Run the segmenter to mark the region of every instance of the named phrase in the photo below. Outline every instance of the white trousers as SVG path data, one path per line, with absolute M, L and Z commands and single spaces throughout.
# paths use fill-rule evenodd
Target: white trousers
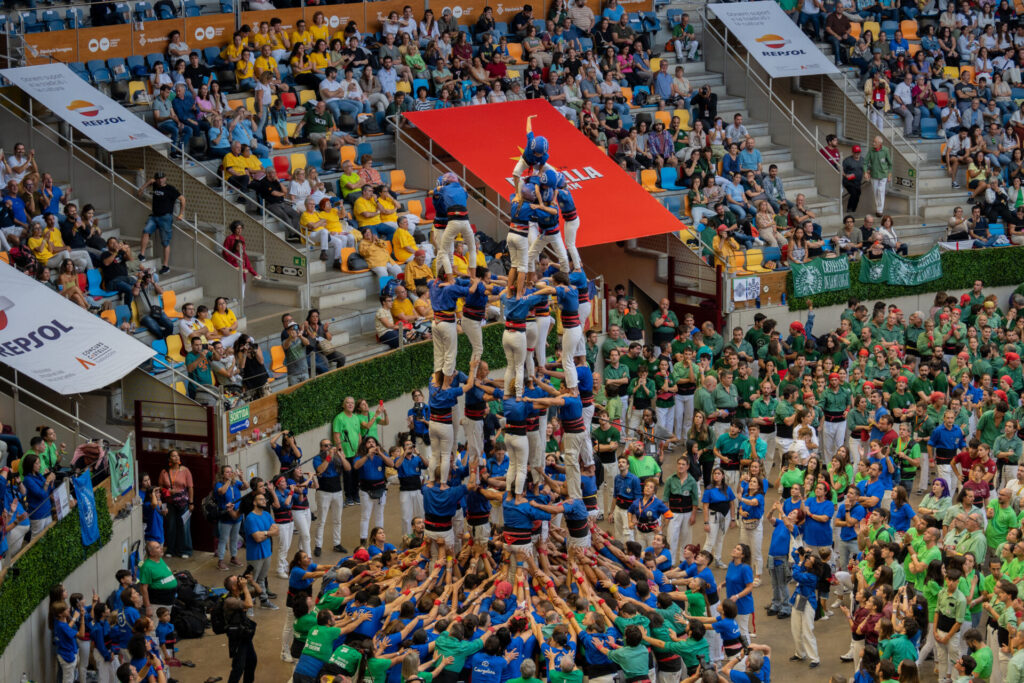
M 675 513 L 668 522 L 666 530 L 666 540 L 672 553 L 673 564 L 678 564 L 682 559 L 682 551 L 685 546 L 690 544 L 692 539 L 692 528 L 691 523 L 694 513 L 692 511 L 685 513 Z
M 383 518 L 387 495 L 386 490 L 378 499 L 374 499 L 367 492 L 360 490 L 359 494 L 360 502 L 360 539 L 367 539 L 371 522 L 374 527 L 383 527 L 384 523 Z M 447 481 L 447 479 L 442 479 L 442 481 Z
M 762 549 L 763 533 L 763 520 L 762 518 L 754 529 L 747 529 L 741 522 L 739 537 L 741 543 L 746 544 L 750 547 L 752 555 L 752 567 L 755 577 L 759 577 L 763 569 Z
M 527 378 L 535 376 L 536 369 L 535 358 L 535 351 L 538 340 L 538 323 L 536 318 L 526 321 L 526 331 L 525 329 L 526 341 L 525 374 Z
M 297 548 L 307 554 L 311 554 L 311 512 L 308 508 L 303 510 L 293 510 L 293 515 L 294 531 L 297 537 Z
M 582 326 L 576 325 L 572 327 L 564 328 L 562 338 L 562 365 L 565 376 L 566 385 L 570 388 L 576 388 L 578 385 L 578 376 L 574 359 L 574 354 L 566 351 L 577 349 L 583 338 Z
M 830 461 L 837 450 L 843 444 L 847 431 L 847 422 L 845 420 L 838 422 L 831 422 L 825 421 L 822 426 L 822 435 L 821 452 L 823 460 Z
M 693 414 L 694 410 L 693 395 L 683 395 L 677 394 L 675 397 L 675 402 L 673 414 L 673 432 L 678 439 L 684 439 L 689 430 L 692 425 Z
M 524 332 L 505 329 L 503 333 L 502 342 L 507 361 L 504 383 L 506 397 L 511 396 L 511 389 L 514 385 L 516 399 L 521 399 L 524 391 L 524 367 L 526 356 L 526 336 Z
M 289 560 L 288 556 L 293 536 L 295 531 L 293 522 L 278 524 L 279 534 L 278 538 L 277 569 L 278 573 L 288 573 L 288 568 Z
M 576 246 L 576 237 L 580 224 L 580 220 L 577 216 L 577 218 L 564 222 L 563 229 L 564 244 L 572 266 L 575 269 L 582 269 L 582 264 L 579 253 Z
M 872 177 L 871 182 L 877 212 L 884 213 L 884 208 L 886 196 L 886 188 L 888 180 L 887 178 L 876 179 Z
M 525 236 L 509 231 L 506 238 L 506 242 L 508 249 L 512 268 L 520 272 L 524 273 L 528 272 L 529 237 Z
M 950 680 L 955 675 L 956 669 L 956 663 L 962 653 L 963 648 L 962 643 L 962 633 L 963 629 L 961 628 L 945 643 L 940 642 L 936 638 L 935 645 L 935 658 L 939 672 L 938 680 L 941 682 Z M 944 637 L 947 633 L 939 631 L 935 634 Z
M 455 322 L 443 322 L 434 320 L 431 327 L 433 346 L 433 372 L 440 370 L 449 377 L 455 374 L 457 350 L 457 326 Z
M 465 417 L 462 420 L 463 429 L 465 434 L 464 441 L 466 448 L 467 461 L 471 467 L 483 459 L 484 443 L 483 420 L 475 420 Z
M 731 519 L 731 512 L 724 515 L 712 511 L 711 516 L 708 534 L 702 549 L 710 552 L 714 558 L 722 558 L 721 551 L 724 538 L 728 530 Z
M 603 469 L 604 475 L 601 487 L 599 491 L 600 498 L 599 499 L 601 508 L 607 517 L 613 517 L 614 499 L 614 477 L 618 474 L 617 463 L 614 461 L 610 463 L 601 463 L 600 465 Z
M 505 434 L 505 443 L 509 459 L 509 467 L 506 477 L 506 491 L 511 491 L 515 493 L 523 493 L 527 474 L 527 466 L 529 455 L 529 440 L 526 435 L 518 434 Z
M 581 480 L 581 473 L 579 459 L 583 444 L 587 440 L 586 432 L 565 432 L 562 439 L 567 489 L 569 499 L 582 499 Z
M 400 491 L 400 500 L 402 515 L 403 533 L 408 535 L 411 531 L 413 517 L 422 517 L 424 514 L 422 491 L 416 491 Z
M 470 223 L 463 219 L 449 220 L 439 240 L 437 257 L 438 261 L 438 272 L 454 273 L 452 262 L 454 254 L 454 247 L 457 236 L 461 235 L 466 247 L 467 262 L 470 267 L 470 275 L 473 275 L 476 264 L 476 251 L 475 238 Z
M 326 229 L 320 229 L 311 234 L 310 238 L 316 240 L 319 244 L 320 249 L 328 252 L 328 263 L 332 264 L 339 259 L 342 249 L 355 247 L 355 241 L 350 233 L 332 233 Z
M 431 420 L 429 424 L 429 433 L 432 445 L 429 460 L 429 473 L 432 478 L 440 457 L 441 477 L 441 482 L 446 483 L 449 479 L 454 441 L 454 429 L 452 424 L 438 422 Z
M 791 634 L 793 638 L 795 649 L 795 654 L 802 659 L 809 659 L 813 662 L 819 661 L 816 639 L 814 631 L 814 608 L 809 601 L 802 610 L 793 609 L 791 615 Z
M 527 258 L 532 267 L 537 260 L 539 255 L 546 247 L 550 247 L 555 254 L 561 271 L 568 273 L 570 269 L 567 251 L 560 234 L 556 233 L 551 235 L 540 234 L 530 242 Z
M 471 319 L 464 315 L 462 319 L 462 328 L 471 346 L 471 362 L 478 361 L 482 358 L 483 349 L 482 328 L 482 321 Z
M 326 492 L 319 489 L 316 494 L 319 522 L 316 533 L 315 547 L 322 548 L 323 544 L 324 529 L 331 515 L 332 507 L 336 518 L 332 532 L 333 545 L 341 545 L 341 526 L 343 517 L 344 491 L 332 492 Z
M 589 467 L 595 463 L 593 446 L 593 442 L 591 434 L 593 417 L 595 413 L 595 405 L 583 406 L 582 412 L 582 416 L 584 423 L 586 437 L 581 449 L 581 462 L 584 467 Z
M 69 663 L 65 661 L 58 655 L 57 660 L 60 666 L 61 674 L 60 683 L 75 683 L 76 671 L 79 659 L 79 655 L 76 654 L 75 660 Z
M 535 362 L 538 367 L 543 367 L 546 363 L 547 358 L 546 353 L 547 338 L 554 320 L 548 315 L 543 315 L 536 318 L 537 330 L 537 337 L 534 343 L 534 354 Z
M 674 424 L 675 405 L 666 407 L 655 407 L 656 419 L 657 423 L 669 432 L 672 432 Z
M 616 505 L 613 512 L 613 525 L 615 538 L 621 541 L 628 541 L 634 539 L 634 530 L 628 526 L 628 511 L 621 508 Z

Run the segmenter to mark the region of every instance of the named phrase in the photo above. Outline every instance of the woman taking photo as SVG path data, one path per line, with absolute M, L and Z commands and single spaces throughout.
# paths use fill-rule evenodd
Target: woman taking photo
M 172 491 L 165 521 L 166 551 L 165 556 L 191 558 L 192 550 L 190 524 L 191 512 L 194 507 L 194 488 L 192 475 L 188 467 L 182 465 L 180 453 L 176 450 L 171 450 L 168 455 L 168 467 L 160 472 L 158 483 L 161 487 Z M 187 512 L 189 520 L 184 519 Z

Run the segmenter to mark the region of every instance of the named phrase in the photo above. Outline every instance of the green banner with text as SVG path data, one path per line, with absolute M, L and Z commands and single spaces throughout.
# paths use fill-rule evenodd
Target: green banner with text
M 849 261 L 842 257 L 832 258 L 818 257 L 805 264 L 793 263 L 791 267 L 793 274 L 793 289 L 794 297 L 801 298 L 831 291 L 846 289 L 850 288 Z
M 886 250 L 880 260 L 861 259 L 859 279 L 863 283 L 875 284 L 882 283 L 903 286 L 915 286 L 941 278 L 942 272 L 941 254 L 937 245 L 924 255 L 911 259 L 899 256 L 891 251 Z

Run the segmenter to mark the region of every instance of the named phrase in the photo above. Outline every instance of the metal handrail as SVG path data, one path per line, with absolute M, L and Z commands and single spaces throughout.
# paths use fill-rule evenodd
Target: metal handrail
M 22 386 L 16 381 L 12 381 L 0 375 L 0 380 L 11 389 L 11 395 L 15 396 L 19 393 L 23 393 L 45 405 L 65 419 L 70 420 L 76 427 L 76 435 L 82 435 L 79 425 L 83 425 L 94 433 L 112 443 L 120 444 L 124 442 L 119 438 L 114 436 L 82 419 L 77 415 L 70 413 L 30 390 Z M 20 374 L 15 371 L 15 380 Z

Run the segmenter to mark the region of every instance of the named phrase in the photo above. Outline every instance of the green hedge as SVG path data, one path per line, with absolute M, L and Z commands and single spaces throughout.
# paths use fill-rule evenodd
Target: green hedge
M 111 540 L 112 532 L 112 521 L 108 510 L 106 489 L 97 489 L 96 506 L 100 530 L 100 541 L 88 547 L 82 545 L 78 510 L 73 510 L 64 518 L 48 529 L 44 535 L 22 555 L 9 570 L 0 588 L 0 650 L 0 657 L 21 626 L 39 605 L 47 603 L 51 587 L 63 581 L 89 557 L 98 551 Z
M 346 366 L 306 382 L 293 391 L 278 394 L 278 415 L 282 428 L 298 434 L 330 424 L 341 409 L 341 404 L 345 396 L 367 399 L 371 403 L 381 400 L 391 400 L 426 385 L 433 367 L 433 342 L 427 341 L 408 345 L 394 351 Z M 501 340 L 503 329 L 501 323 L 483 327 L 484 359 L 492 370 L 505 367 L 506 361 Z M 458 345 L 458 367 L 464 370 L 468 368 L 471 348 L 466 335 L 460 335 Z
M 850 262 L 850 289 L 828 292 L 811 297 L 814 307 L 845 304 L 848 298 L 855 297 L 863 301 L 887 300 L 895 297 L 942 291 L 970 290 L 975 280 L 982 280 L 986 287 L 1018 285 L 1024 276 L 1024 247 L 1003 247 L 963 251 L 948 251 L 941 254 L 943 274 L 941 278 L 915 287 L 895 286 L 884 284 L 866 284 L 859 281 L 860 262 Z M 787 277 L 787 293 L 789 310 L 806 310 L 806 299 L 793 297 L 793 279 L 791 271 Z

